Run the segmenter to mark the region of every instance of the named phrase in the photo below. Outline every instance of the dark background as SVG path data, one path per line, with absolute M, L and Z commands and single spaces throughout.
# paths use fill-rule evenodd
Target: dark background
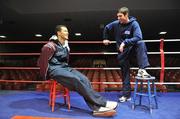
M 69 41 L 82 40 L 82 41 L 89 40 L 93 40 L 102 41 L 102 34 L 104 26 L 110 22 L 117 19 L 116 15 L 117 11 L 120 7 L 127 6 L 130 10 L 130 15 L 137 18 L 143 32 L 144 40 L 155 40 L 159 39 L 159 32 L 164 31 L 168 33 L 163 37 L 166 39 L 176 39 L 180 38 L 179 28 L 180 28 L 180 0 L 0 0 L 0 35 L 4 35 L 8 38 L 0 38 L 1 41 L 10 41 L 14 40 L 19 41 L 32 41 L 30 40 L 39 41 L 47 41 L 54 33 L 54 27 L 58 24 L 64 24 L 68 26 L 70 33 Z M 39 52 L 43 44 L 0 44 L 0 52 Z M 70 44 L 71 48 L 71 52 L 85 52 L 89 51 L 93 52 L 98 51 L 116 51 L 114 44 L 109 46 L 104 46 L 101 44 Z M 175 51 L 179 51 L 180 42 L 167 42 L 164 49 L 166 52 Z M 147 43 L 148 51 L 150 52 L 154 51 L 159 52 L 159 42 L 155 43 Z M 37 33 L 41 34 L 44 36 L 40 38 L 33 36 Z M 82 33 L 82 36 L 77 36 L 73 35 L 77 32 Z
M 130 15 L 135 16 L 138 20 L 143 31 L 144 39 L 159 39 L 158 33 L 162 31 L 167 31 L 166 38 L 170 39 L 179 38 L 180 36 L 179 30 L 180 26 L 180 0 L 0 0 L 0 35 L 5 35 L 8 37 L 3 40 L 47 40 L 54 32 L 54 27 L 58 24 L 66 24 L 70 31 L 70 40 L 102 40 L 102 36 L 103 26 L 112 21 L 116 19 L 116 15 L 118 8 L 125 6 L 130 9 Z M 41 38 L 35 38 L 33 34 L 39 33 L 44 36 Z M 82 32 L 82 37 L 77 37 L 73 34 L 77 32 Z

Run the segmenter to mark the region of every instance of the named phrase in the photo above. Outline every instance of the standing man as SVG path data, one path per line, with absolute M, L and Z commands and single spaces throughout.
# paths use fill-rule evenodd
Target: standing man
M 147 51 L 145 43 L 142 40 L 142 33 L 139 24 L 136 19 L 136 18 L 129 16 L 129 10 L 127 7 L 123 7 L 118 10 L 117 17 L 118 20 L 116 20 L 112 22 L 105 26 L 103 34 L 103 43 L 106 45 L 108 45 L 112 42 L 109 40 L 115 39 L 116 41 L 116 45 L 118 53 L 118 57 L 117 57 L 120 64 L 121 69 L 122 73 L 123 85 L 123 94 L 119 99 L 120 102 L 124 102 L 130 100 L 131 91 L 130 80 L 130 68 L 129 59 L 131 58 L 132 54 L 136 54 L 138 64 L 139 68 L 137 76 L 144 77 L 150 77 L 150 75 L 146 72 L 145 68 L 150 65 L 149 64 L 149 63 L 147 55 Z
M 77 91 L 83 97 L 87 104 L 92 110 L 94 116 L 103 116 L 107 117 L 110 116 L 114 116 L 116 113 L 115 109 L 118 105 L 117 102 L 112 101 L 108 101 L 98 93 L 94 91 L 88 78 L 84 75 L 78 71 L 70 67 L 68 63 L 69 57 L 69 53 L 70 49 L 68 45 L 68 39 L 69 33 L 67 27 L 63 25 L 57 25 L 55 29 L 55 33 L 57 34 L 51 37 L 49 42 L 43 46 L 40 57 L 38 61 L 38 63 L 40 67 L 40 73 L 41 75 L 45 80 L 48 76 L 48 78 L 56 80 L 59 83 L 71 90 Z

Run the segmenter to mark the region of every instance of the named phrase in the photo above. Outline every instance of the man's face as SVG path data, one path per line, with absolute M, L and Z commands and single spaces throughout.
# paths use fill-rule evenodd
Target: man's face
M 117 13 L 117 19 L 121 22 L 119 23 L 126 24 L 128 21 L 128 14 L 124 15 L 123 13 Z
M 65 27 L 61 27 L 61 31 L 59 31 L 57 32 L 58 36 L 65 40 L 68 40 L 69 34 L 68 29 Z

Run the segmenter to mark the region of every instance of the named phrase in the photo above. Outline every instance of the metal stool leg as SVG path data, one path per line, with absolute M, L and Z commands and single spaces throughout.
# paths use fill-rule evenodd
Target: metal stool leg
M 135 109 L 136 97 L 137 90 L 138 86 L 138 81 L 139 80 L 135 79 L 135 86 L 134 91 L 133 100 L 132 109 L 134 110 Z
M 140 81 L 140 93 L 143 93 L 143 81 Z M 140 95 L 139 105 L 141 105 L 142 99 L 142 95 Z
M 53 89 L 53 81 L 49 81 L 50 88 L 49 101 L 49 106 L 52 106 L 52 101 Z
M 52 101 L 52 112 L 54 112 L 55 103 L 56 99 L 56 81 L 53 81 L 53 88 Z
M 65 96 L 67 100 L 68 110 L 70 110 L 70 96 L 69 91 L 66 87 L 65 89 L 65 93 L 67 93 L 65 95 L 67 96 Z
M 148 94 L 149 104 L 149 108 L 151 115 L 152 113 L 152 102 L 151 97 L 152 99 L 151 90 L 150 81 L 149 80 L 147 81 L 148 85 Z
M 156 86 L 153 80 L 152 83 L 152 84 L 154 92 L 154 98 L 156 106 L 156 109 L 158 109 L 157 97 Z

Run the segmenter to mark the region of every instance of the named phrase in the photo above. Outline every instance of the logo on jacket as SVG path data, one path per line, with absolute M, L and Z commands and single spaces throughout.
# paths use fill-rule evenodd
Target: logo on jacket
M 130 31 L 125 31 L 124 34 L 129 35 L 130 35 Z

